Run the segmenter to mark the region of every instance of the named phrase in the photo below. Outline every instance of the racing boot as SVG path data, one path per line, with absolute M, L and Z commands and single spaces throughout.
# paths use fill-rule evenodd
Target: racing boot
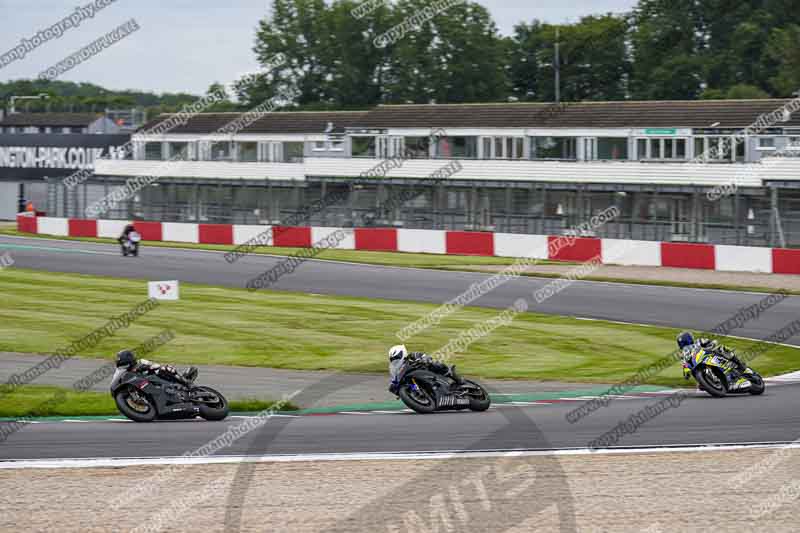
M 455 381 L 457 385 L 463 385 L 464 381 L 462 377 L 456 372 L 455 365 L 451 365 L 449 368 L 449 373 L 451 378 Z

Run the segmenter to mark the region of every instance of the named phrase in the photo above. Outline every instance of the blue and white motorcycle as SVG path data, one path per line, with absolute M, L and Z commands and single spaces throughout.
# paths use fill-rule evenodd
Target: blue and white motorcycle
M 765 383 L 763 377 L 749 367 L 743 370 L 734 362 L 713 352 L 708 351 L 700 346 L 684 355 L 683 370 L 685 380 L 694 377 L 702 390 L 715 397 L 723 397 L 730 393 L 749 393 L 753 395 L 761 395 L 765 390 Z

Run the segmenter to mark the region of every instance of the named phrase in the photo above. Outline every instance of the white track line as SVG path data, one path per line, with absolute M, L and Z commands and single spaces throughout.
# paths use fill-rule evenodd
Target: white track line
M 91 468 L 112 468 L 130 466 L 154 466 L 259 463 L 279 463 L 378 460 L 382 461 L 401 460 L 438 460 L 460 458 L 487 458 L 604 455 L 649 454 L 727 451 L 753 449 L 800 449 L 800 442 L 774 442 L 731 444 L 727 443 L 652 447 L 626 447 L 594 450 L 583 448 L 548 450 L 495 450 L 464 452 L 458 451 L 369 453 L 308 454 L 286 455 L 182 457 L 124 458 L 50 459 L 22 460 L 12 460 L 0 461 L 0 470 L 23 469 L 68 469 Z

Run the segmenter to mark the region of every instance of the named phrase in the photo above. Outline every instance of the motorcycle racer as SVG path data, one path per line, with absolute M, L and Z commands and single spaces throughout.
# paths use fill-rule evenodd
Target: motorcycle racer
M 745 371 L 747 367 L 735 354 L 732 349 L 721 344 L 715 340 L 704 338 L 695 339 L 693 335 L 689 332 L 683 332 L 677 336 L 677 344 L 682 351 L 684 359 L 697 352 L 698 349 L 702 349 L 708 352 L 728 360 L 735 364 L 740 371 Z
M 129 350 L 122 350 L 117 355 L 117 367 L 125 366 L 132 372 L 156 375 L 167 380 L 177 382 L 186 385 L 191 385 L 197 376 L 198 372 L 197 367 L 190 367 L 181 373 L 173 365 L 163 365 L 144 359 L 137 360 L 135 354 Z
M 401 370 L 407 362 L 421 362 L 432 372 L 449 377 L 459 384 L 463 382 L 462 378 L 457 373 L 455 369 L 455 365 L 449 366 L 434 360 L 424 352 L 408 352 L 406 345 L 396 345 L 389 349 L 389 368 L 390 380 L 389 391 L 394 394 L 397 394 L 398 381 Z

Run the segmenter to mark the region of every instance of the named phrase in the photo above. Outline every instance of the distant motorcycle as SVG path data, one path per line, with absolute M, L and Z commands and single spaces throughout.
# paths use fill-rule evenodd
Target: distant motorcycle
M 761 395 L 765 390 L 765 383 L 762 377 L 748 366 L 743 372 L 735 362 L 699 347 L 684 357 L 683 365 L 684 379 L 694 377 L 702 390 L 715 397 L 723 397 L 730 393 L 749 393 L 753 395 Z
M 400 371 L 398 375 L 396 394 L 406 406 L 418 413 L 426 414 L 442 410 L 460 410 L 485 411 L 490 407 L 491 401 L 488 392 L 477 382 L 465 379 L 460 383 L 450 377 L 431 371 L 426 363 L 421 361 L 408 361 Z
M 141 235 L 137 232 L 133 231 L 125 237 L 121 238 L 121 243 L 122 255 L 126 257 L 130 255 L 137 257 L 139 253 L 139 244 L 141 240 Z
M 134 372 L 125 367 L 118 367 L 113 376 L 111 384 L 111 393 L 120 412 L 128 418 L 136 422 L 148 422 L 158 419 L 187 419 L 199 416 L 207 420 L 216 421 L 225 419 L 229 413 L 229 405 L 224 396 L 213 388 L 202 386 L 194 386 L 193 382 L 197 375 L 197 369 L 193 368 L 183 376 L 184 384 L 169 380 L 154 374 L 145 374 Z

